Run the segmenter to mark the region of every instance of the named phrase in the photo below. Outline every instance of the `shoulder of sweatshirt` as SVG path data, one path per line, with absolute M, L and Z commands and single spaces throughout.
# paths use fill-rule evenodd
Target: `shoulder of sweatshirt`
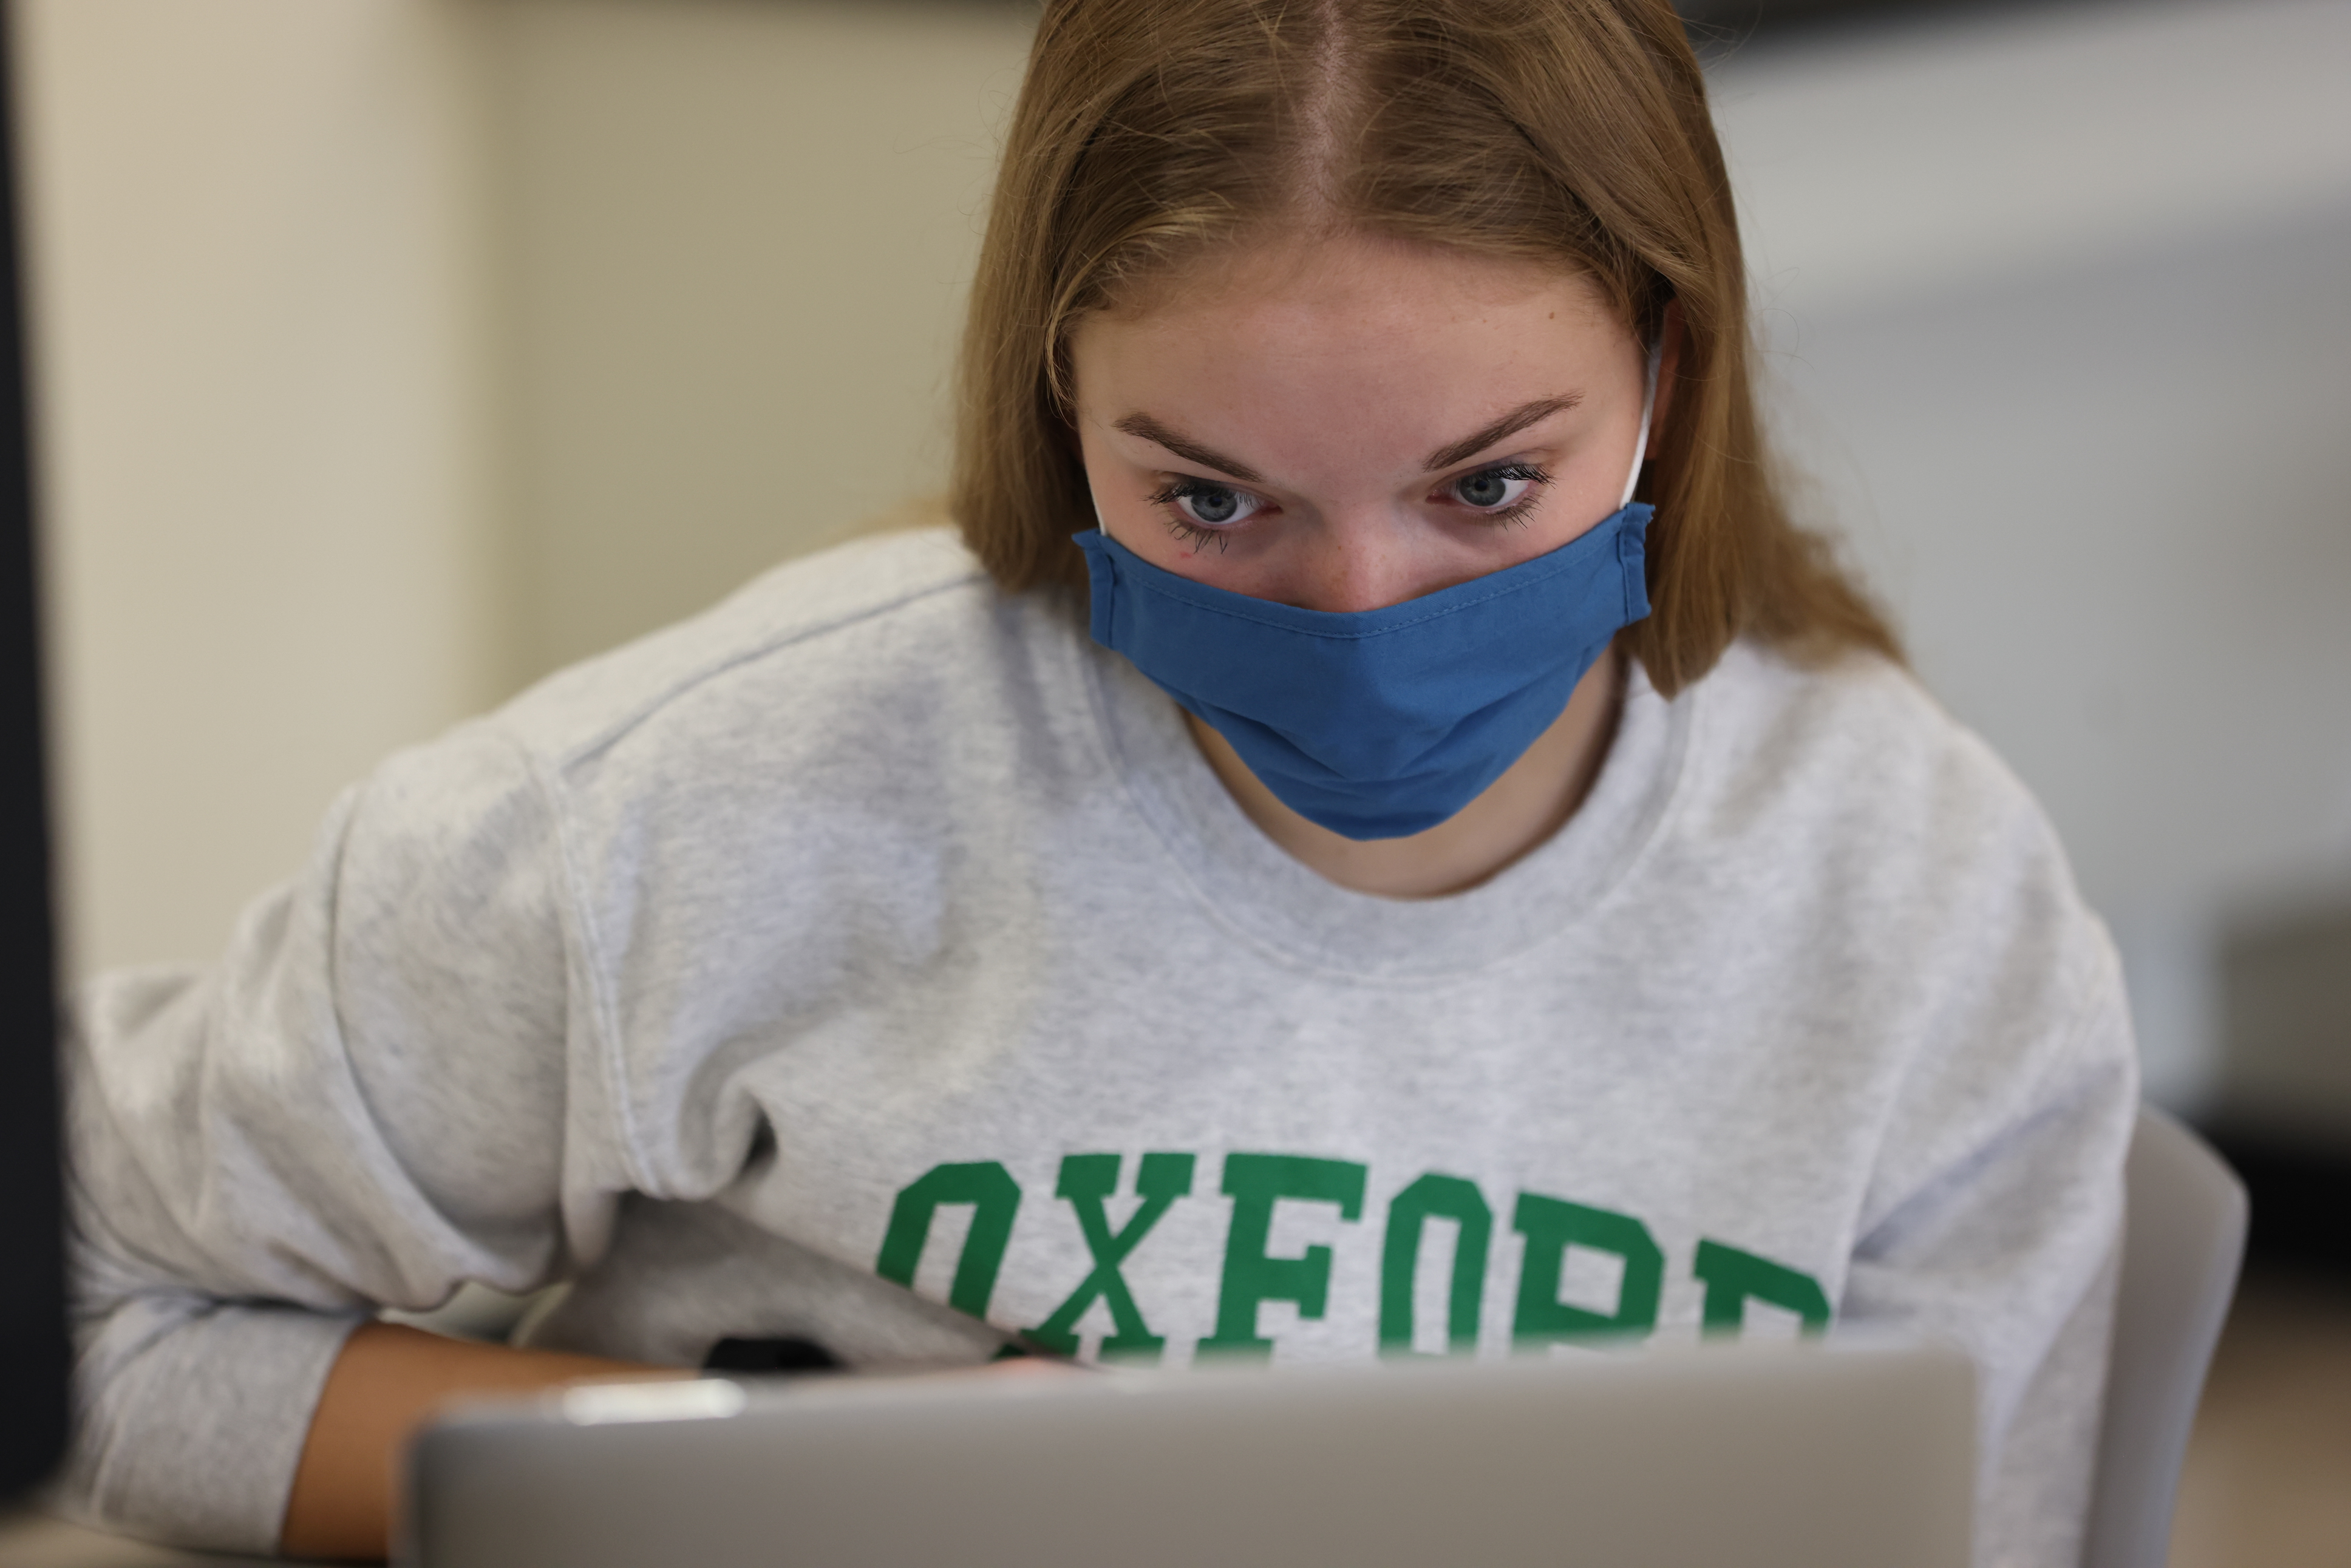
M 861 823 L 899 833 L 935 833 L 952 804 L 983 794 L 973 783 L 1008 772 L 999 759 L 971 758 L 992 737 L 1033 753 L 1040 743 L 1013 687 L 1054 663 L 1044 654 L 1083 630 L 1050 596 L 1003 594 L 949 530 L 932 528 L 871 536 L 774 569 L 701 614 L 552 674 L 496 711 L 388 758 L 339 805 L 320 845 L 319 871 L 340 884 L 344 925 L 378 907 L 402 921 L 454 900 L 470 909 L 510 883 L 525 904 L 601 866 L 624 880 L 662 852 L 721 858 L 749 835 L 819 836 Z M 1044 740 L 1056 760 L 1071 755 L 1059 732 Z
M 1874 654 L 1853 654 L 1816 667 L 1796 664 L 1771 650 L 1745 642 L 1735 644 L 1694 691 L 1697 704 L 1677 821 L 1680 834 L 1714 853 L 1765 857 L 1804 879 L 1830 877 L 1846 891 L 1891 897 L 1925 883 L 1947 889 L 1985 878 L 2008 884 L 2028 875 L 2051 898 L 2079 902 L 2056 833 L 2027 788 L 1982 739 L 1945 710 L 1910 671 Z
M 725 728 L 788 691 L 796 705 L 824 696 L 827 686 L 860 687 L 930 677 L 950 681 L 973 664 L 974 639 L 1022 607 L 1000 592 L 950 528 L 924 527 L 862 538 L 772 569 L 702 613 L 554 674 L 513 700 L 491 720 L 541 764 L 559 775 L 654 723 L 672 739 L 700 726 Z
M 1836 977 L 1839 1004 L 1859 1017 L 1913 1019 L 1910 1092 L 1944 1107 L 1973 1100 L 1999 1120 L 2086 1073 L 2128 1089 L 2131 1041 L 2118 963 L 2102 925 L 2082 896 L 2054 829 L 2025 785 L 1981 738 L 1945 710 L 1909 670 L 1871 654 L 1808 668 L 1751 643 L 1739 643 L 1701 684 L 1667 848 L 1682 868 L 1737 889 L 1759 923 L 1795 936 L 1806 962 Z

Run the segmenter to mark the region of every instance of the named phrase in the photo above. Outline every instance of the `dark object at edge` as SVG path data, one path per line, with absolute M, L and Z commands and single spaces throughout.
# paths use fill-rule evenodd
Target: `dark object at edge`
M 65 1320 L 53 955 L 39 651 L 22 298 L 9 16 L 0 8 L 0 1500 L 14 1499 L 47 1476 L 62 1452 L 67 1427 L 68 1354 Z

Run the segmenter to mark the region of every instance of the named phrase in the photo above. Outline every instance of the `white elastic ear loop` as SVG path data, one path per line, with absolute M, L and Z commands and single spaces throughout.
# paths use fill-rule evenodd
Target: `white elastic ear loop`
M 1634 459 L 1619 503 L 1618 511 L 1630 504 L 1636 487 L 1650 434 L 1662 357 L 1663 335 L 1662 330 L 1650 347 L 1646 361 L 1645 382 L 1645 401 Z

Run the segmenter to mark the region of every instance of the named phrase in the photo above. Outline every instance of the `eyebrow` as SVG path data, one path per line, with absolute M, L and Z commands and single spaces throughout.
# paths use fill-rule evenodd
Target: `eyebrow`
M 1425 470 L 1432 472 L 1451 466 L 1559 412 L 1576 406 L 1583 399 L 1578 392 L 1531 401 L 1506 413 L 1469 435 L 1433 452 L 1425 462 Z M 1173 455 L 1244 482 L 1261 485 L 1263 477 L 1249 465 L 1201 444 L 1146 413 L 1135 412 L 1113 422 L 1113 429 L 1155 444 Z
M 1146 413 L 1137 413 L 1121 418 L 1113 423 L 1115 429 L 1157 444 L 1174 455 L 1245 482 L 1261 485 L 1263 477 L 1249 465 L 1209 449 L 1164 424 Z
M 1432 472 L 1449 467 L 1559 412 L 1574 407 L 1583 400 L 1578 392 L 1532 401 L 1510 411 L 1467 437 L 1437 450 L 1425 460 L 1425 470 Z

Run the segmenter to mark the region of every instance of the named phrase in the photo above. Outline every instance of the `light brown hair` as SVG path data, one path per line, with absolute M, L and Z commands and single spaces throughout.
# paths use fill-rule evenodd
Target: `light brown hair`
M 1810 662 L 1861 648 L 1900 658 L 1896 637 L 1815 535 L 1794 527 L 1775 487 L 1750 384 L 1746 282 L 1731 197 L 1696 58 L 1667 0 L 1047 0 L 1005 149 L 965 334 L 951 509 L 974 552 L 1006 590 L 1084 581 L 1082 556 L 1069 537 L 1094 521 L 1070 417 L 1066 339 L 1083 313 L 1115 307 L 1214 246 L 1241 244 L 1290 225 L 1351 228 L 1497 255 L 1553 260 L 1590 275 L 1643 342 L 1677 303 L 1683 332 L 1671 403 L 1640 494 L 1656 506 L 1646 549 L 1653 613 L 1620 638 L 1666 694 L 1707 673 L 1733 637 L 1748 632 Z

